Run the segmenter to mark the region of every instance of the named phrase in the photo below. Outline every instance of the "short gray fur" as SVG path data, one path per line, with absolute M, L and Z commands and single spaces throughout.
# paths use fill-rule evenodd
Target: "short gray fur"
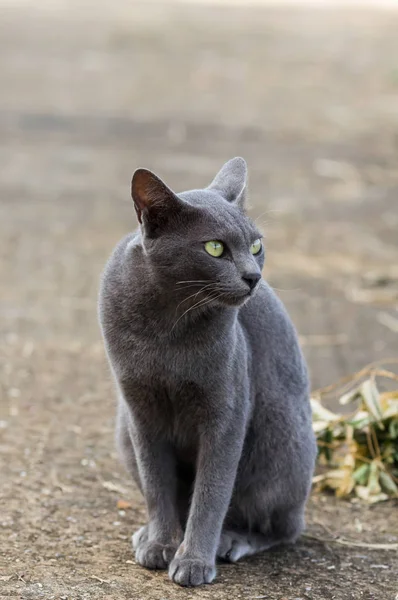
M 151 172 L 140 168 L 133 176 L 132 196 L 141 228 L 121 241 L 108 262 L 102 280 L 99 303 L 100 321 L 108 357 L 118 389 L 117 441 L 123 461 L 145 498 L 149 522 L 132 537 L 137 562 L 148 568 L 169 569 L 170 578 L 178 584 L 195 586 L 213 581 L 216 557 L 232 561 L 281 543 L 294 542 L 303 530 L 305 505 L 310 489 L 317 447 L 312 430 L 307 369 L 294 328 L 281 301 L 262 278 L 251 291 L 247 279 L 256 281 L 264 264 L 264 250 L 253 256 L 249 247 L 261 235 L 244 210 L 247 173 L 245 160 L 236 158 L 227 162 L 208 188 L 176 194 Z M 217 259 L 206 252 L 204 244 L 210 240 L 221 240 L 225 247 L 225 254 Z

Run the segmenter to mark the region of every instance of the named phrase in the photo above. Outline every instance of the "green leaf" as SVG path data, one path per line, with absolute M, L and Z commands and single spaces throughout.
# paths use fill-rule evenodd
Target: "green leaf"
M 395 439 L 398 437 L 398 418 L 396 419 L 392 419 L 390 422 L 388 430 L 390 438 Z
M 365 463 L 355 470 L 353 474 L 353 477 L 356 482 L 361 485 L 366 485 L 367 482 L 369 477 L 370 469 L 370 465 Z
M 347 420 L 346 422 L 351 425 L 356 429 L 362 429 L 366 426 L 371 422 L 374 421 L 373 417 L 366 411 L 358 411 L 352 418 Z
M 367 487 L 368 487 L 370 495 L 375 495 L 381 493 L 381 488 L 379 482 L 379 466 L 377 461 L 373 461 L 370 465 L 370 469 L 368 483 Z
M 388 473 L 384 471 L 380 471 L 379 477 L 381 486 L 385 492 L 386 492 L 390 494 L 397 495 L 398 493 L 398 488 L 391 476 Z

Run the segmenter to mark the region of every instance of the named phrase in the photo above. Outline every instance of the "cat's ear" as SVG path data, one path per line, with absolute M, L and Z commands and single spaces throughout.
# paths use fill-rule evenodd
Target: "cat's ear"
M 139 223 L 145 226 L 146 229 L 155 231 L 161 227 L 172 215 L 177 213 L 181 208 L 182 202 L 171 189 L 167 187 L 165 183 L 153 173 L 147 169 L 139 168 L 134 172 L 131 185 L 131 194 Z
M 247 168 L 246 161 L 240 157 L 236 157 L 227 162 L 223 166 L 207 189 L 212 189 L 217 190 L 227 201 L 238 204 L 243 209 L 245 202 L 247 179 Z

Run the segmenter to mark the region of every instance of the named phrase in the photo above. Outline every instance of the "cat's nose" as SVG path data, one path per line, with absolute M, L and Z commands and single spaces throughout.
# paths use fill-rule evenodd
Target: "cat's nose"
M 253 290 L 261 278 L 261 275 L 255 272 L 256 273 L 246 273 L 242 276 L 242 280 L 249 286 L 250 290 Z

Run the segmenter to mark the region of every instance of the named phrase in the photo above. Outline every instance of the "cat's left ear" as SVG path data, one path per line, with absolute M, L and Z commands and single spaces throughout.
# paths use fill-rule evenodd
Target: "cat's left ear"
M 149 170 L 140 168 L 135 171 L 132 179 L 131 190 L 131 194 L 138 220 L 148 234 L 158 232 L 162 226 L 166 224 L 169 219 L 180 211 L 183 205 L 182 201 L 175 194 L 162 180 Z
M 236 204 L 243 208 L 245 204 L 246 189 L 247 183 L 247 165 L 245 160 L 240 157 L 236 157 L 226 162 L 207 189 L 216 190 L 228 201 Z

